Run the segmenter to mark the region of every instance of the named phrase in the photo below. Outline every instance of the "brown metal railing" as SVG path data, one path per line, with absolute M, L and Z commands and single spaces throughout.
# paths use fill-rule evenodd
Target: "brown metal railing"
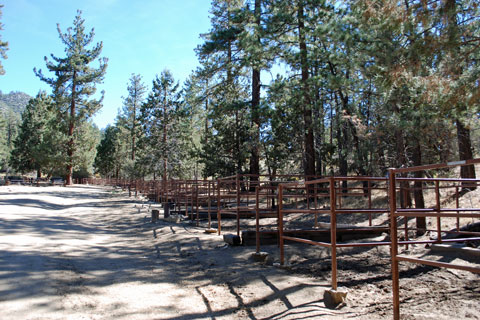
M 398 208 L 397 194 L 401 192 L 400 183 L 415 180 L 411 178 L 396 177 L 400 174 L 410 174 L 417 171 L 434 170 L 471 165 L 480 163 L 480 158 L 464 161 L 397 169 L 390 169 L 388 177 L 389 181 L 390 224 L 391 244 L 391 257 L 393 300 L 394 319 L 400 319 L 400 305 L 399 290 L 400 286 L 399 275 L 399 262 L 407 262 L 468 271 L 480 274 L 480 268 L 475 266 L 469 266 L 417 258 L 405 255 L 400 255 L 398 247 L 402 245 L 407 246 L 413 244 L 433 244 L 480 240 L 480 232 L 460 232 L 460 219 L 465 218 L 480 219 L 480 208 L 471 208 L 460 207 L 460 189 L 477 188 L 480 184 L 480 180 L 474 179 L 425 179 L 420 179 L 421 182 L 430 184 L 429 188 L 434 190 L 435 195 L 433 203 L 425 208 Z M 435 222 L 437 229 L 425 230 L 437 234 L 436 239 L 424 240 L 410 240 L 408 236 L 408 217 L 432 218 Z M 446 207 L 442 203 L 442 197 L 446 196 L 448 189 L 455 199 L 455 207 Z M 455 219 L 456 230 L 442 230 L 442 223 L 443 219 Z M 399 218 L 404 218 L 404 241 L 399 241 L 399 235 L 402 231 L 399 227 Z M 461 236 L 453 239 L 445 239 L 442 234 L 455 234 Z
M 285 262 L 285 241 L 298 242 L 328 248 L 331 253 L 331 286 L 337 289 L 337 248 L 349 247 L 391 245 L 391 259 L 394 319 L 399 319 L 399 262 L 408 262 L 480 273 L 479 267 L 440 262 L 399 254 L 399 246 L 408 246 L 414 244 L 430 244 L 469 241 L 480 241 L 480 232 L 465 231 L 460 228 L 462 219 L 469 218 L 475 221 L 480 221 L 480 208 L 461 205 L 462 197 L 469 188 L 479 188 L 480 179 L 436 178 L 413 178 L 407 176 L 418 171 L 429 171 L 478 164 L 480 159 L 465 161 L 408 168 L 390 169 L 387 178 L 379 177 L 338 177 L 318 178 L 299 175 L 288 175 L 271 177 L 266 175 L 236 175 L 215 180 L 186 180 L 170 179 L 166 181 L 133 181 L 122 179 L 83 179 L 81 183 L 112 185 L 148 195 L 152 199 L 165 205 L 174 204 L 176 212 L 181 213 L 184 207 L 186 214 L 199 223 L 201 210 L 207 210 L 208 228 L 211 228 L 212 214 L 216 213 L 218 224 L 218 235 L 222 232 L 222 215 L 232 215 L 236 220 L 236 232 L 240 235 L 242 218 L 256 218 L 256 251 L 260 252 L 261 217 L 277 217 L 277 228 L 281 265 Z M 284 219 L 289 214 L 306 215 L 313 215 L 313 230 L 303 230 L 315 232 L 328 224 L 329 241 L 317 241 L 290 235 L 289 231 L 296 231 Z M 351 242 L 338 241 L 338 232 L 352 232 L 360 230 L 369 230 L 377 228 L 389 232 L 391 241 Z M 350 230 L 339 225 L 338 221 L 346 215 L 368 215 L 368 220 Z M 414 191 L 432 195 L 425 202 L 424 208 L 413 208 L 405 199 Z M 409 223 L 409 218 L 428 218 L 434 227 L 412 227 Z M 409 236 L 413 231 L 434 234 L 436 238 L 427 240 Z M 447 219 L 454 219 L 455 230 L 444 230 L 441 223 Z M 386 213 L 390 214 L 385 224 L 375 224 L 373 218 Z M 319 218 L 330 223 L 320 224 Z M 449 203 L 454 203 L 454 207 L 445 207 Z
M 317 178 L 316 176 L 294 175 L 276 175 L 274 176 L 266 175 L 238 174 L 233 176 L 225 177 L 217 179 L 217 208 L 218 234 L 220 235 L 222 231 L 222 216 L 228 216 L 236 218 L 236 232 L 239 237 L 242 230 L 241 219 L 257 218 L 259 211 L 263 213 L 258 218 L 269 217 L 276 214 L 276 210 L 274 206 L 276 198 L 275 194 L 278 184 L 291 181 L 298 181 L 306 178 L 311 179 Z M 257 188 L 264 190 L 257 195 Z
M 278 224 L 280 255 L 280 263 L 284 265 L 285 259 L 284 247 L 286 241 L 299 242 L 329 248 L 331 253 L 331 263 L 332 269 L 331 284 L 333 288 L 337 289 L 337 248 L 342 247 L 389 245 L 391 242 L 357 242 L 341 243 L 337 242 L 337 234 L 338 228 L 337 219 L 339 215 L 356 214 L 368 214 L 368 226 L 352 228 L 344 226 L 342 231 L 349 232 L 368 231 L 374 229 L 388 231 L 387 226 L 372 226 L 372 215 L 383 214 L 389 211 L 385 202 L 385 207 L 374 206 L 371 193 L 375 192 L 387 200 L 386 179 L 381 177 L 330 177 L 301 183 L 285 184 L 280 184 L 278 188 L 278 195 L 279 213 Z M 318 228 L 318 216 L 326 217 L 329 221 L 330 242 L 313 240 L 285 235 L 286 231 L 300 231 L 286 229 L 284 218 L 288 214 L 315 215 L 314 229 Z M 355 207 L 346 200 L 351 197 L 366 199 L 365 203 L 359 207 L 358 200 Z M 302 196 L 301 201 L 304 206 L 300 209 L 298 203 L 299 196 Z M 362 186 L 348 186 L 348 183 L 353 184 L 362 183 Z M 290 203 L 293 197 L 295 204 Z M 302 193 L 298 194 L 301 189 Z

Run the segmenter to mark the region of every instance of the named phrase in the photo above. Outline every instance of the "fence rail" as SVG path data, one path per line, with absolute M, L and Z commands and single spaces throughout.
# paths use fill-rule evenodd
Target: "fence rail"
M 262 233 L 277 234 L 281 263 L 285 263 L 285 247 L 290 241 L 327 248 L 331 254 L 331 287 L 337 290 L 337 249 L 347 247 L 390 246 L 392 279 L 394 320 L 400 318 L 399 285 L 399 263 L 408 262 L 480 273 L 480 268 L 436 261 L 399 254 L 399 247 L 408 247 L 415 244 L 436 244 L 469 241 L 480 241 L 480 233 L 462 228 L 462 220 L 467 218 L 480 223 L 480 207 L 462 205 L 462 195 L 480 186 L 480 179 L 443 178 L 438 176 L 419 178 L 418 172 L 442 170 L 480 163 L 480 159 L 463 161 L 388 170 L 388 177 L 320 177 L 297 175 L 236 175 L 217 179 L 191 180 L 146 181 L 119 179 L 84 179 L 77 182 L 117 186 L 136 194 L 141 193 L 162 204 L 166 213 L 170 210 L 196 221 L 198 226 L 202 216 L 208 218 L 208 229 L 213 228 L 212 220 L 216 215 L 218 235 L 222 234 L 222 219 L 228 216 L 234 217 L 237 236 L 247 226 L 242 225 L 243 219 L 255 219 L 255 232 L 256 252 L 260 251 Z M 338 237 L 339 233 L 385 231 L 390 237 L 383 240 L 363 242 L 345 241 Z M 311 221 L 311 228 L 300 230 L 285 218 L 290 215 L 306 218 L 302 221 Z M 320 241 L 310 239 L 297 232 L 304 231 L 304 235 L 313 234 L 321 230 L 328 232 L 328 240 Z M 276 218 L 276 230 L 265 230 L 262 226 L 262 218 Z M 455 228 L 446 230 L 441 224 L 448 219 L 453 219 Z M 430 239 L 419 239 L 415 236 L 427 233 L 437 235 Z M 376 217 L 388 214 L 388 219 L 376 224 Z M 338 223 L 341 218 L 353 223 L 345 225 Z M 366 216 L 359 225 L 356 217 Z M 428 191 L 429 199 L 422 196 Z M 411 197 L 413 193 L 415 198 L 415 206 Z M 414 217 L 416 224 L 409 223 Z

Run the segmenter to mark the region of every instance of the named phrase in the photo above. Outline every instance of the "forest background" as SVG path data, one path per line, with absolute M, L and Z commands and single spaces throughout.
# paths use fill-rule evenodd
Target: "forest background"
M 479 132 L 480 92 L 480 10 L 477 1 L 438 0 L 422 1 L 214 0 L 211 5 L 211 30 L 202 36 L 204 42 L 195 49 L 201 66 L 182 84 L 176 82 L 172 71 L 165 70 L 155 77 L 149 91 L 141 74 L 131 74 L 115 123 L 101 131 L 93 125 L 91 118 L 102 107 L 102 94 L 95 93 L 108 69 L 108 61 L 101 56 L 102 47 L 78 12 L 71 28 L 58 31 L 67 56 L 46 58 L 46 74 L 39 67 L 35 74 L 52 88 L 51 92 L 42 92 L 28 101 L 23 93 L 2 94 L 0 101 L 0 163 L 3 171 L 23 173 L 36 171 L 38 176 L 62 175 L 71 183 L 73 177 L 84 177 L 96 174 L 104 177 L 153 179 L 218 177 L 241 173 L 261 174 L 350 175 L 385 176 L 387 167 L 400 167 L 474 158 L 480 146 Z M 461 170 L 462 177 L 475 177 L 475 172 L 468 166 Z M 0 52 L 4 58 L 9 43 L 0 41 Z M 263 81 L 269 73 L 276 73 L 273 81 Z

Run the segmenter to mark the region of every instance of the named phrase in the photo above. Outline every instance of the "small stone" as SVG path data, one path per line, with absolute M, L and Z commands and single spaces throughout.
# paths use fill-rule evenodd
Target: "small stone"
M 261 262 L 265 263 L 267 261 L 269 254 L 266 252 L 256 252 L 252 254 L 252 257 L 255 262 Z
M 343 288 L 339 288 L 336 290 L 325 290 L 324 295 L 324 302 L 326 307 L 332 309 L 337 309 L 342 307 L 346 304 L 347 290 Z
M 209 228 L 211 229 L 207 229 L 206 228 L 205 233 L 210 234 L 212 234 L 217 233 L 217 229 Z
M 230 234 L 224 234 L 223 237 L 224 241 L 230 245 L 235 246 L 239 246 L 241 243 L 241 239 L 238 235 Z

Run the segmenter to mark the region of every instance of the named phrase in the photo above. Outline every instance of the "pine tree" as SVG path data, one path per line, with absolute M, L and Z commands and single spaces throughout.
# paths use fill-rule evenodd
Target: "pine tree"
M 7 122 L 2 113 L 0 113 L 0 170 L 3 170 L 7 163 L 9 152 L 7 145 Z
M 181 158 L 183 154 L 181 147 L 182 143 L 179 137 L 179 129 L 178 114 L 181 109 L 179 86 L 175 81 L 170 71 L 164 70 L 161 74 L 154 79 L 151 93 L 148 96 L 146 102 L 142 105 L 140 117 L 143 131 L 143 137 L 141 143 L 143 151 L 142 156 L 139 160 L 146 173 L 161 173 L 163 181 L 165 181 L 177 172 L 179 167 L 181 167 Z
M 205 115 L 200 157 L 205 166 L 204 177 L 257 171 L 256 164 L 263 150 L 266 158 L 260 161 L 271 172 L 297 172 L 302 167 L 305 174 L 334 174 L 385 175 L 385 168 L 449 161 L 454 156 L 453 147 L 458 144 L 461 159 L 471 158 L 473 154 L 471 130 L 478 113 L 479 89 L 479 6 L 472 0 L 396 1 L 346 1 L 334 2 L 315 0 L 256 0 L 242 1 L 214 0 L 212 4 L 212 28 L 197 51 L 202 64 L 201 82 L 205 90 L 196 90 Z M 260 84 L 261 70 L 269 70 L 272 65 L 280 65 L 286 72 L 269 84 Z M 422 206 L 422 194 L 414 194 L 416 204 Z M 266 88 L 266 96 L 259 99 L 260 86 Z M 466 177 L 468 168 L 462 169 L 462 176 Z M 410 199 L 401 199 L 404 206 Z
M 212 97 L 209 114 L 211 129 L 207 134 L 201 155 L 201 160 L 205 165 L 205 176 L 228 175 L 245 172 L 248 156 L 251 151 L 249 144 L 250 140 L 250 114 L 248 110 L 251 105 L 248 100 L 248 79 L 244 63 L 244 53 L 240 41 L 240 35 L 243 31 L 245 19 L 243 1 L 235 0 L 213 0 L 212 5 L 212 29 L 209 34 L 204 35 L 205 43 L 198 48 L 197 52 L 204 65 L 203 73 L 209 77 L 210 93 Z
M 146 87 L 142 82 L 142 78 L 140 75 L 132 74 L 127 87 L 128 95 L 124 100 L 122 111 L 117 120 L 117 124 L 123 126 L 129 133 L 129 140 L 131 148 L 131 160 L 135 163 L 135 158 L 137 145 L 137 141 L 141 132 L 138 118 L 140 113 L 140 108 L 144 100 L 144 96 L 146 92 Z
M 480 33 L 478 29 L 480 25 L 478 18 L 478 4 L 474 5 L 465 1 L 447 0 L 440 8 L 440 14 L 445 24 L 444 33 L 444 60 L 442 65 L 445 77 L 449 79 L 456 79 L 453 90 L 456 94 L 449 102 L 454 104 L 454 109 L 455 123 L 457 134 L 459 158 L 462 160 L 468 160 L 473 158 L 473 151 L 469 126 L 465 122 L 464 115 L 469 113 L 469 109 L 475 108 L 473 113 L 478 112 L 476 105 L 480 102 L 479 95 L 480 91 L 478 84 L 471 87 L 471 82 L 478 82 L 478 76 L 480 72 L 478 64 L 473 62 L 478 58 L 480 52 L 478 44 L 476 48 L 472 48 L 469 42 L 479 42 L 478 37 Z M 466 178 L 475 179 L 476 177 L 474 165 L 461 167 L 461 177 Z M 470 86 L 468 95 L 465 95 L 465 86 Z M 476 187 L 464 187 L 464 191 L 476 189 Z M 467 23 L 473 16 L 477 17 L 472 23 Z M 472 99 L 472 96 L 477 98 Z
M 80 127 L 102 107 L 103 93 L 100 99 L 91 98 L 96 92 L 96 85 L 102 82 L 106 71 L 107 63 L 107 58 L 99 58 L 102 50 L 102 42 L 98 43 L 91 49 L 86 48 L 92 43 L 94 35 L 93 28 L 89 33 L 85 33 L 84 21 L 81 17 L 81 11 L 78 11 L 73 23 L 73 28 L 68 28 L 64 34 L 57 23 L 57 29 L 61 40 L 65 47 L 66 58 L 58 58 L 51 54 L 52 62 L 45 57 L 46 68 L 56 76 L 48 78 L 39 70 L 34 69 L 35 74 L 43 81 L 52 87 L 54 100 L 57 110 L 57 115 L 62 128 L 68 137 L 65 159 L 66 169 L 66 183 L 70 185 L 72 181 L 73 170 L 76 165 L 75 161 Z M 98 59 L 99 64 L 98 68 L 94 68 L 89 65 Z
M 118 178 L 119 170 L 116 170 L 119 168 L 117 153 L 119 151 L 117 147 L 118 143 L 117 143 L 119 136 L 119 130 L 117 126 L 112 126 L 108 125 L 103 133 L 103 137 L 97 147 L 97 154 L 94 162 L 95 172 L 99 173 L 105 177 L 113 177 Z
M 296 104 L 298 100 L 298 84 L 281 76 L 278 76 L 270 85 L 267 92 L 267 103 L 272 106 L 269 110 L 268 119 L 269 130 L 262 131 L 262 140 L 265 150 L 265 158 L 268 171 L 270 175 L 281 174 L 297 174 L 302 171 L 303 165 L 303 146 L 304 136 L 302 130 L 302 119 Z
M 96 157 L 97 147 L 101 139 L 101 132 L 92 120 L 90 120 L 81 123 L 77 128 L 78 136 L 76 139 L 77 143 L 77 148 L 74 157 L 75 168 L 73 172 L 73 178 L 77 179 L 88 178 L 94 171 L 94 161 Z
M 313 104 L 310 71 L 311 60 L 310 55 L 310 44 L 313 17 L 311 9 L 317 5 L 305 0 L 285 1 L 273 2 L 272 15 L 268 22 L 269 26 L 268 29 L 272 31 L 270 37 L 280 49 L 279 54 L 284 62 L 288 65 L 293 74 L 291 81 L 298 83 L 299 94 L 295 97 L 297 102 L 298 116 L 302 118 L 302 128 L 297 128 L 303 132 L 302 150 L 304 175 L 315 175 L 315 150 L 313 116 Z
M 381 7 L 374 1 L 355 2 L 355 12 L 360 21 L 363 38 L 360 42 L 365 44 L 362 49 L 370 58 L 367 69 L 368 73 L 373 74 L 380 106 L 375 113 L 385 120 L 377 124 L 376 132 L 382 132 L 383 138 L 390 132 L 395 132 L 394 136 L 386 140 L 396 143 L 394 154 L 399 162 L 393 162 L 393 166 L 419 164 L 418 159 L 429 159 L 429 163 L 448 161 L 450 143 L 443 136 L 450 136 L 452 125 L 456 127 L 460 158 L 464 160 L 473 156 L 466 118 L 474 114 L 479 100 L 479 88 L 477 82 L 480 71 L 476 62 L 480 53 L 478 42 L 480 22 L 478 18 L 479 7 L 471 1 L 457 1 L 449 0 L 424 3 L 417 1 L 405 2 L 400 7 L 396 1 L 385 1 Z M 414 156 L 417 160 L 413 162 L 413 156 L 409 151 L 417 148 L 416 142 L 412 147 L 406 141 L 412 141 L 409 132 L 422 136 L 422 151 L 432 157 Z M 462 168 L 462 177 L 472 176 L 473 172 L 465 173 L 472 168 L 468 167 Z M 452 119 L 451 124 L 447 123 L 446 119 Z
M 247 1 L 243 20 L 244 28 L 243 32 L 239 34 L 240 47 L 244 53 L 242 65 L 243 64 L 251 69 L 251 105 L 250 110 L 251 116 L 250 167 L 249 173 L 253 175 L 260 175 L 260 132 L 262 125 L 262 118 L 260 105 L 261 101 L 261 73 L 262 69 L 266 69 L 268 62 L 266 58 L 267 53 L 263 46 L 266 42 L 262 42 L 264 33 L 262 19 L 262 0 L 253 0 L 253 11 Z M 256 176 L 252 176 L 250 180 L 257 180 Z
M 15 170 L 23 173 L 35 170 L 39 179 L 42 175 L 42 172 L 49 173 L 56 167 L 57 154 L 58 150 L 57 143 L 59 138 L 55 131 L 54 123 L 55 117 L 52 106 L 52 100 L 45 92 L 41 92 L 33 99 L 31 99 L 22 115 L 22 122 L 19 128 L 19 133 L 14 142 L 14 148 L 11 153 L 10 164 Z
M 14 110 L 8 109 L 5 114 L 6 124 L 5 129 L 6 127 L 6 145 L 9 151 L 13 148 L 13 143 L 18 133 L 18 127 L 20 123 L 20 116 L 16 113 L 12 111 Z
M 204 76 L 202 73 L 202 69 L 199 68 L 189 76 L 189 78 L 185 81 L 183 91 L 183 97 L 185 108 L 189 115 L 190 128 L 188 129 L 192 132 L 191 139 L 192 147 L 190 151 L 191 160 L 193 161 L 193 176 L 198 177 L 201 172 L 205 172 L 203 167 L 200 162 L 201 158 L 200 159 L 202 145 L 208 144 L 208 138 L 211 125 L 208 114 L 210 111 L 211 102 L 212 98 L 210 93 L 209 78 Z M 209 177 L 204 175 L 203 175 L 205 179 Z

